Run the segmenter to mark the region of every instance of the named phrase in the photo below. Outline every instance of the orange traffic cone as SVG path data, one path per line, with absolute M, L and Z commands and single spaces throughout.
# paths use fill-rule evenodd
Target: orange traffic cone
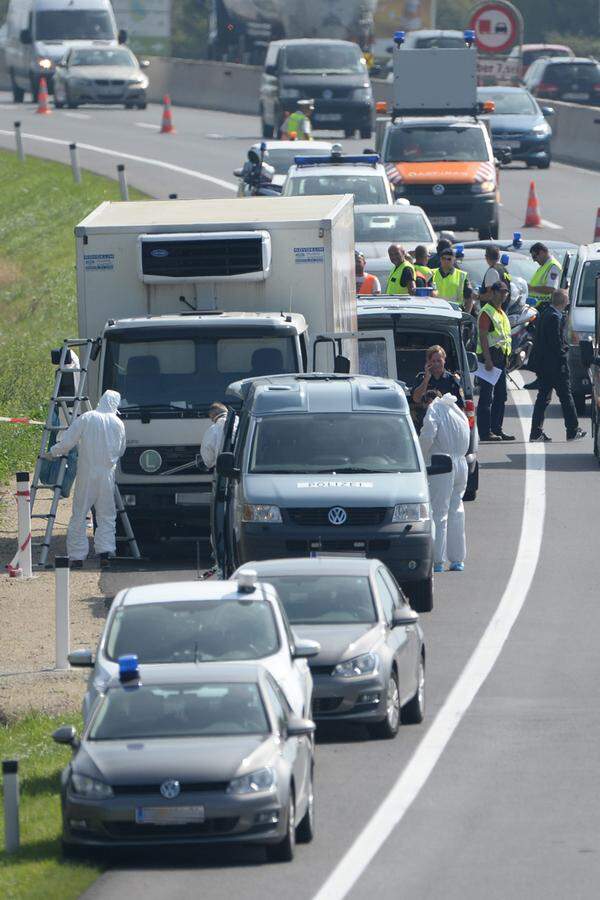
M 594 233 L 593 242 L 600 242 L 600 208 L 599 206 L 597 213 Z
M 167 93 L 163 98 L 163 113 L 160 133 L 175 133 L 175 129 L 172 122 L 171 103 L 169 95 Z
M 540 213 L 539 202 L 536 193 L 534 181 L 530 181 L 530 186 L 524 227 L 539 227 L 542 225 L 542 221 Z
M 48 100 L 48 92 L 46 79 L 42 76 L 40 79 L 38 91 L 38 107 L 36 111 L 37 114 L 42 114 L 46 115 L 51 113 Z

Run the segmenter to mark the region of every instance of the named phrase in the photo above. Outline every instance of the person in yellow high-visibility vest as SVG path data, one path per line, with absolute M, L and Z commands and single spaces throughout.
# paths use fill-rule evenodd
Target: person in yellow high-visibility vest
M 406 251 L 400 244 L 391 244 L 388 249 L 388 254 L 390 261 L 394 267 L 390 273 L 387 281 L 386 290 L 386 294 L 393 295 L 414 295 L 416 287 L 415 282 L 415 272 L 413 264 L 408 258 Z
M 455 253 L 451 247 L 442 249 L 439 258 L 439 267 L 433 270 L 432 286 L 435 290 L 435 296 L 456 303 L 463 308 L 466 312 L 470 312 L 473 304 L 473 292 L 466 272 L 458 268 L 455 263 Z
M 297 109 L 288 116 L 281 126 L 281 135 L 282 139 L 294 139 L 294 135 L 297 140 L 312 140 L 312 135 L 311 116 L 314 111 L 314 100 L 299 100 L 297 103 Z
M 528 286 L 530 301 L 534 299 L 537 306 L 544 302 L 549 302 L 553 291 L 559 288 L 562 271 L 560 263 L 551 255 L 547 246 L 541 242 L 537 242 L 530 247 L 531 258 L 537 263 L 539 267 L 533 275 Z
M 498 281 L 489 287 L 489 300 L 483 305 L 478 318 L 478 337 L 477 354 L 485 369 L 479 377 L 480 393 L 477 411 L 477 424 L 480 441 L 515 441 L 514 436 L 503 432 L 503 422 L 507 397 L 506 378 L 506 368 L 512 345 L 511 326 L 508 318 L 502 307 L 508 296 L 508 287 L 504 281 Z M 499 376 L 494 384 L 486 377 L 486 373 L 494 374 L 494 369 L 500 369 Z

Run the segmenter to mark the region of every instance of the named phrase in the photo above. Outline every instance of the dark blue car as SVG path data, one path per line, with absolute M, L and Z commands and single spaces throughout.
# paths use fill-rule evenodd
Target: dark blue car
M 546 119 L 555 113 L 551 107 L 541 106 L 525 88 L 515 87 L 494 86 L 478 88 L 478 101 L 483 102 L 491 99 L 495 105 L 495 110 L 490 116 L 491 134 L 494 151 L 510 149 L 513 160 L 522 160 L 529 166 L 548 168 L 551 161 L 551 144 L 552 130 Z

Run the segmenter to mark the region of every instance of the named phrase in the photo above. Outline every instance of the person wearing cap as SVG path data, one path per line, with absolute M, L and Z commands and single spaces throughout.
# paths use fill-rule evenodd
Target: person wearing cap
M 381 294 L 381 286 L 378 278 L 374 275 L 370 274 L 365 271 L 365 266 L 366 262 L 363 254 L 355 250 L 356 291 L 357 295 L 376 295 Z
M 528 287 L 530 303 L 533 300 L 538 308 L 543 302 L 549 302 L 553 291 L 559 288 L 562 271 L 560 263 L 551 255 L 547 246 L 539 241 L 531 245 L 530 252 L 532 259 L 538 264 L 538 268 L 532 277 Z
M 440 256 L 443 250 L 450 248 L 452 248 L 452 241 L 448 238 L 441 237 L 438 241 L 436 247 L 436 251 L 429 258 L 428 265 L 432 270 L 440 266 Z
M 406 253 L 405 249 L 400 244 L 391 244 L 388 249 L 389 259 L 394 267 L 389 275 L 386 288 L 386 294 L 397 295 L 414 295 L 416 290 L 415 277 L 415 270 Z
M 417 245 L 413 253 L 416 287 L 431 287 L 433 276 L 433 269 L 428 266 L 428 254 L 425 245 Z
M 469 281 L 467 273 L 456 266 L 456 258 L 452 246 L 441 249 L 439 267 L 434 269 L 432 283 L 437 297 L 456 303 L 469 313 L 473 305 L 473 291 Z
M 477 424 L 480 441 L 513 441 L 515 436 L 504 433 L 503 424 L 507 396 L 506 379 L 506 365 L 511 352 L 512 342 L 510 322 L 502 307 L 508 296 L 508 286 L 500 280 L 493 283 L 489 289 L 490 300 L 483 305 L 478 318 L 478 337 L 477 354 L 489 373 L 495 368 L 500 370 L 499 378 L 494 385 L 480 377 L 480 393 L 477 411 Z
M 314 110 L 314 100 L 297 100 L 297 109 L 288 116 L 281 127 L 281 133 L 289 140 L 293 139 L 293 134 L 299 140 L 312 140 L 312 130 L 310 118 Z

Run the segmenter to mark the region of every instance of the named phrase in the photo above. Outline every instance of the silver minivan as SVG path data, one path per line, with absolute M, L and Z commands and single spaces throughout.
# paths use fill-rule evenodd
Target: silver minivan
M 99 46 L 113 46 L 126 41 L 126 31 L 118 31 L 110 0 L 10 0 L 7 18 L 6 65 L 10 78 L 14 102 L 19 103 L 23 101 L 25 93 L 30 92 L 33 100 L 37 101 L 40 79 L 44 77 L 51 92 L 55 66 L 72 47 Z
M 600 273 L 600 242 L 581 246 L 571 262 L 565 261 L 565 270 L 568 269 L 570 302 L 568 314 L 566 335 L 569 345 L 569 367 L 572 391 L 578 415 L 585 415 L 586 399 L 592 391 L 588 368 L 583 365 L 581 355 L 581 342 L 593 339 L 595 324 L 596 280 Z

